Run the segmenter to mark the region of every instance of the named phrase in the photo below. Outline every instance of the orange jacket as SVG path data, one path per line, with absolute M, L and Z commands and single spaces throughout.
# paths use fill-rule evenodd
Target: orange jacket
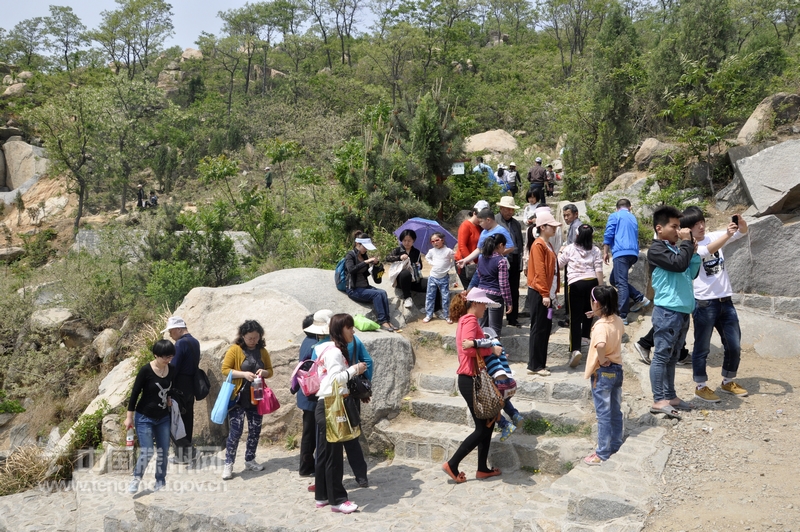
M 530 248 L 527 275 L 527 281 L 528 287 L 533 289 L 540 293 L 543 298 L 549 298 L 551 288 L 556 271 L 556 256 L 550 245 L 541 238 L 536 238 Z M 556 278 L 556 291 L 560 290 L 560 279 Z

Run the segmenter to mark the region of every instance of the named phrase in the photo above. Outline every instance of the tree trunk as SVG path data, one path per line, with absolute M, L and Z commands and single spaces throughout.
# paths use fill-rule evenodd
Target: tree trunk
M 84 200 L 86 189 L 86 184 L 84 180 L 80 179 L 78 180 L 79 186 L 78 190 L 79 194 L 79 201 L 76 215 L 73 226 L 73 232 L 77 234 L 79 227 L 79 223 L 82 216 L 83 208 L 84 204 Z

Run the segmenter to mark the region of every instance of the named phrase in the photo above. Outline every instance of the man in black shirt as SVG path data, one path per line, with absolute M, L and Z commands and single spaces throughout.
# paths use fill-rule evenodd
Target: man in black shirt
M 194 408 L 194 378 L 199 366 L 200 358 L 200 349 L 199 342 L 189 334 L 185 321 L 181 317 L 173 316 L 168 319 L 167 326 L 161 333 L 168 332 L 175 344 L 175 355 L 171 363 L 176 370 L 176 375 L 174 387 L 176 391 L 175 396 L 180 406 L 181 415 L 186 431 L 186 437 L 175 441 L 175 457 L 170 459 L 171 463 L 188 463 L 195 457 L 192 443 Z

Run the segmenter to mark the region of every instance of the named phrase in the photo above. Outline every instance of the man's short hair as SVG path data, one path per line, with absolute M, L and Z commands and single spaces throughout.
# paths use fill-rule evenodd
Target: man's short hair
M 695 206 L 690 206 L 683 211 L 681 218 L 681 228 L 692 228 L 697 222 L 701 221 L 705 221 L 705 218 L 701 208 Z
M 495 215 L 493 212 L 491 208 L 486 208 L 477 213 L 478 218 L 481 219 L 490 219 L 488 218 L 494 219 Z
M 482 156 L 478 156 L 476 159 L 478 163 L 483 163 L 484 161 L 483 157 Z
M 578 208 L 573 204 L 568 204 L 564 206 L 562 210 L 565 211 L 570 210 L 573 214 L 578 215 L 579 213 Z
M 621 198 L 616 204 L 616 209 L 625 208 L 629 209 L 631 208 L 631 204 L 629 200 L 625 198 Z
M 655 210 L 653 217 L 653 225 L 654 229 L 659 225 L 663 227 L 667 225 L 672 218 L 681 219 L 681 212 L 677 208 L 670 206 L 663 206 Z

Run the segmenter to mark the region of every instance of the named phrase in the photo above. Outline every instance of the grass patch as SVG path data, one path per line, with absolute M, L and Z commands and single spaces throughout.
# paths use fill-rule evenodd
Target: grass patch
M 543 418 L 537 419 L 526 419 L 523 425 L 523 430 L 526 434 L 535 435 L 543 435 L 548 434 L 552 436 L 566 436 L 576 434 L 586 436 L 591 434 L 591 427 L 585 424 L 572 425 L 568 424 L 553 423 Z
M 568 472 L 572 470 L 575 466 L 573 462 L 569 461 L 568 461 L 564 463 L 563 468 L 566 471 L 564 472 Z
M 540 470 L 531 466 L 521 466 L 521 468 L 520 469 L 528 473 L 533 474 L 539 474 Z
M 37 486 L 47 479 L 52 464 L 44 455 L 42 449 L 35 446 L 19 447 L 10 454 L 0 468 L 0 497 L 28 490 Z
M 25 412 L 25 408 L 15 399 L 7 399 L 5 390 L 0 390 L 0 414 L 7 414 L 5 413 L 15 414 Z
M 288 451 L 294 450 L 297 446 L 297 439 L 296 435 L 288 434 L 287 433 L 286 438 L 285 449 Z

